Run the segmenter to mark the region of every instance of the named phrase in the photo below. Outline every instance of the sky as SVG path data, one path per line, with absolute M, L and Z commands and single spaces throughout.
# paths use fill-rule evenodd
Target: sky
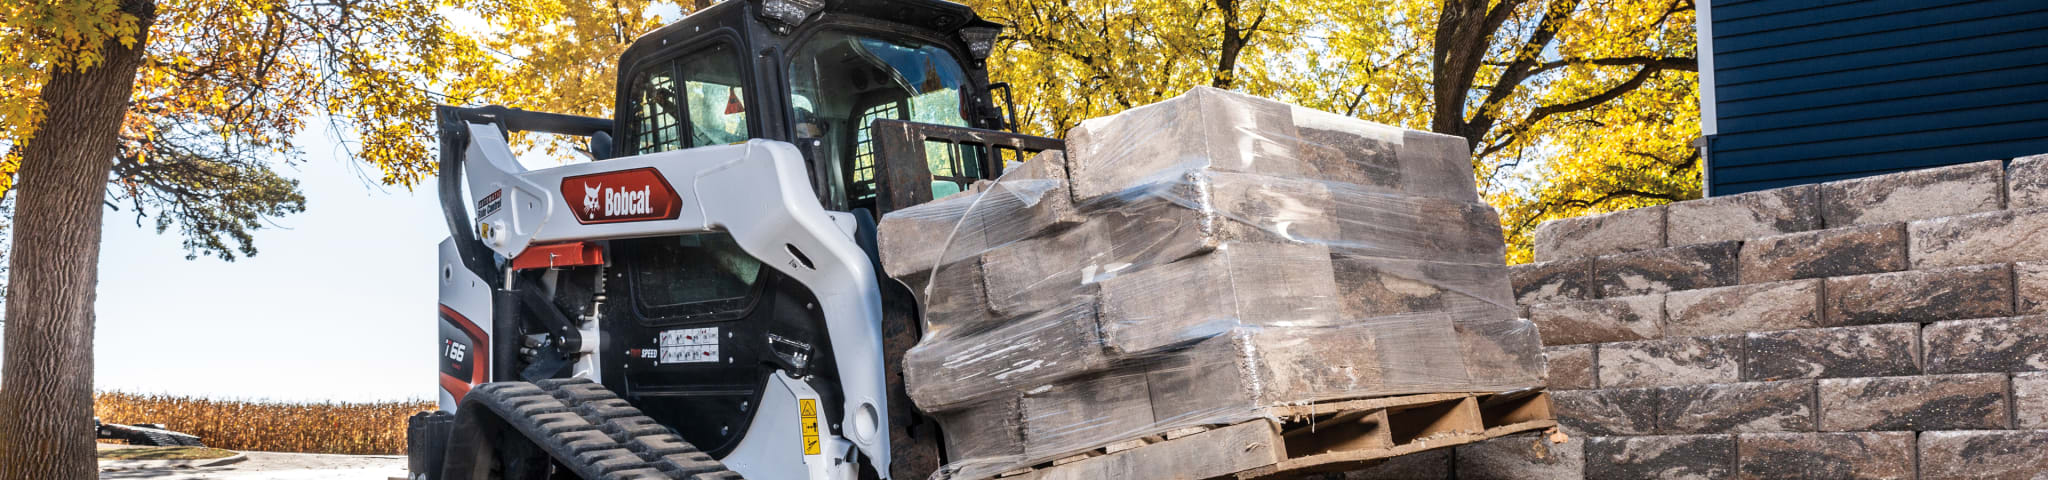
M 292 401 L 357 401 L 434 399 L 436 384 L 436 247 L 446 232 L 431 183 L 408 189 L 375 184 L 371 168 L 338 154 L 321 121 L 312 121 L 296 143 L 306 150 L 301 161 L 279 173 L 300 180 L 307 211 L 274 220 L 277 225 L 254 232 L 258 255 L 227 262 L 210 257 L 187 260 L 176 229 L 158 235 L 150 219 L 138 228 L 132 211 L 108 211 L 104 225 L 97 307 L 95 389 L 222 398 Z

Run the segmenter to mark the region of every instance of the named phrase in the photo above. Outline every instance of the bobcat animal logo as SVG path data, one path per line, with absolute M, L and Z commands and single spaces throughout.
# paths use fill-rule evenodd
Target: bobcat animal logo
M 583 187 L 586 194 L 583 200 L 583 206 L 586 218 L 594 218 L 602 208 L 602 183 L 599 183 L 595 188 L 586 183 Z

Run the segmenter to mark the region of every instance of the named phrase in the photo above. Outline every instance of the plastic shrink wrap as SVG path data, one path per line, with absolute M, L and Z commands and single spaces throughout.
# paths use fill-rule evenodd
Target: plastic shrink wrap
M 1109 444 L 1192 426 L 1232 424 L 1263 417 L 1265 407 L 1419 393 L 1505 391 L 1543 386 L 1544 364 L 1534 326 L 1514 313 L 1497 213 L 1477 199 L 1466 143 L 1457 137 L 1401 129 L 1210 88 L 1198 88 L 1174 99 L 1087 121 L 1068 134 L 1068 152 L 1047 151 L 966 192 L 889 214 L 879 224 L 886 272 L 920 293 L 924 334 L 901 365 L 910 398 L 945 430 L 951 478 L 983 478 Z

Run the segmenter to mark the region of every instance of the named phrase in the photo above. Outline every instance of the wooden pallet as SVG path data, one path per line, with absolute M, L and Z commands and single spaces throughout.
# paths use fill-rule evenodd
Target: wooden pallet
M 1397 456 L 1470 443 L 1510 434 L 1555 427 L 1547 392 L 1536 391 L 1507 394 L 1439 393 L 1267 408 L 1268 417 L 1227 426 L 1186 428 L 1115 444 L 1000 475 L 998 480 L 1174 479 L 1178 480 L 1290 478 L 1301 474 L 1355 470 Z

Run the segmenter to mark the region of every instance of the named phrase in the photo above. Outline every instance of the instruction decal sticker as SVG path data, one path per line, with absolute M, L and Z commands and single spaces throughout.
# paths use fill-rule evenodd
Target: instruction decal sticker
M 800 422 L 804 454 L 809 455 L 819 454 L 821 450 L 820 440 L 817 417 L 817 399 L 799 399 Z
M 719 361 L 719 336 L 718 327 L 706 327 L 663 331 L 658 334 L 658 364 L 714 363 Z

